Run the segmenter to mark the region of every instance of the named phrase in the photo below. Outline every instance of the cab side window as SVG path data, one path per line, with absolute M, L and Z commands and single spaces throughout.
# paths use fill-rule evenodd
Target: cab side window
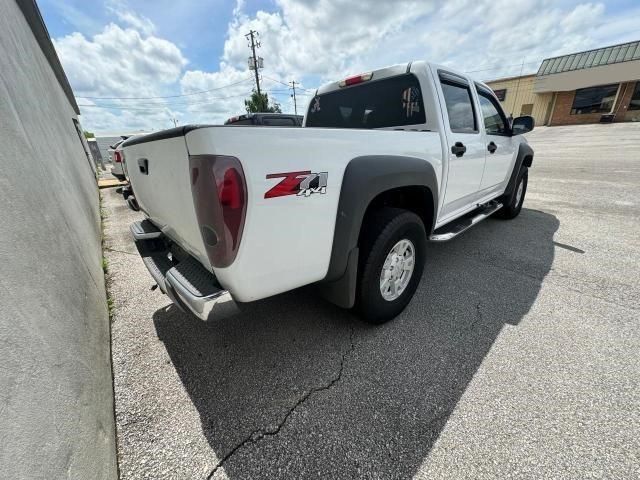
M 475 133 L 478 131 L 474 112 L 473 102 L 470 89 L 468 85 L 463 85 L 452 81 L 446 80 L 441 75 L 441 85 L 448 114 L 450 127 L 452 132 L 461 133 Z
M 507 125 L 506 119 L 500 107 L 495 103 L 497 102 L 492 95 L 479 89 L 477 90 L 481 110 L 484 121 L 486 134 L 491 135 L 507 135 L 509 132 Z

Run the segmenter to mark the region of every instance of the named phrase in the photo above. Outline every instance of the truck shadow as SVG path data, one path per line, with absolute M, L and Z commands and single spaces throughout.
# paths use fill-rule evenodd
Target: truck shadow
M 553 237 L 560 224 L 554 215 L 525 208 L 518 218 L 508 223 L 489 219 L 450 243 L 430 245 L 423 279 L 412 302 L 400 316 L 386 325 L 375 327 L 361 323 L 356 317 L 319 299 L 310 289 L 302 289 L 248 305 L 234 318 L 202 323 L 171 306 L 154 313 L 155 328 L 200 416 L 204 433 L 219 460 L 228 457 L 222 466 L 228 478 L 356 478 L 360 477 L 409 478 L 420 468 L 467 387 L 505 324 L 517 325 L 532 307 L 554 259 Z

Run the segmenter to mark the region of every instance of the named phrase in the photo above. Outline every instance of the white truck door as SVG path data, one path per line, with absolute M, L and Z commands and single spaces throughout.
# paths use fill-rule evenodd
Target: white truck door
M 516 144 L 511 136 L 510 129 L 507 119 L 495 96 L 483 86 L 475 84 L 481 113 L 483 119 L 486 149 L 486 161 L 480 189 L 483 191 L 504 183 L 509 179 L 515 155 Z
M 481 181 L 485 164 L 485 155 L 486 149 L 484 136 L 480 131 L 480 123 L 476 106 L 469 82 L 466 78 L 440 69 L 435 73 L 439 81 L 436 81 L 438 93 L 444 104 L 442 109 L 445 134 L 447 142 L 448 166 L 448 173 L 443 205 L 440 215 L 440 219 L 455 215 L 459 211 L 463 210 L 478 199 Z

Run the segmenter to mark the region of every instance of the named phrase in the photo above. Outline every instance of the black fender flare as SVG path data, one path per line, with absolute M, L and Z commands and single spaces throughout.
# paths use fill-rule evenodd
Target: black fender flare
M 516 182 L 523 165 L 528 168 L 531 167 L 533 159 L 534 153 L 533 149 L 526 142 L 520 143 L 514 166 L 506 188 L 504 193 L 503 198 L 511 198 L 511 196 L 514 192 L 516 187 Z
M 396 188 L 414 186 L 427 187 L 431 192 L 433 209 L 432 218 L 435 218 L 435 210 L 438 205 L 438 183 L 436 173 L 431 163 L 423 158 L 383 155 L 371 155 L 354 158 L 348 163 L 343 176 L 336 218 L 333 242 L 328 272 L 323 282 L 321 290 L 330 301 L 346 308 L 352 307 L 355 299 L 355 285 L 357 278 L 358 250 L 358 240 L 365 213 L 372 200 L 382 193 Z M 432 226 L 424 225 L 428 231 Z

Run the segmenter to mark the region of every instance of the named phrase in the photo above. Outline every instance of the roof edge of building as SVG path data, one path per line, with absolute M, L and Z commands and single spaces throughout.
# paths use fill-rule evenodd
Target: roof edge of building
M 38 43 L 53 71 L 68 100 L 76 114 L 80 116 L 80 111 L 71 87 L 58 56 L 48 31 L 35 0 L 15 0 L 17 4 L 22 12 Z
M 489 80 L 484 80 L 484 83 L 487 84 L 506 81 L 514 80 L 519 79 L 531 77 L 535 77 L 536 75 L 535 73 L 533 74 L 520 75 L 505 77 Z

